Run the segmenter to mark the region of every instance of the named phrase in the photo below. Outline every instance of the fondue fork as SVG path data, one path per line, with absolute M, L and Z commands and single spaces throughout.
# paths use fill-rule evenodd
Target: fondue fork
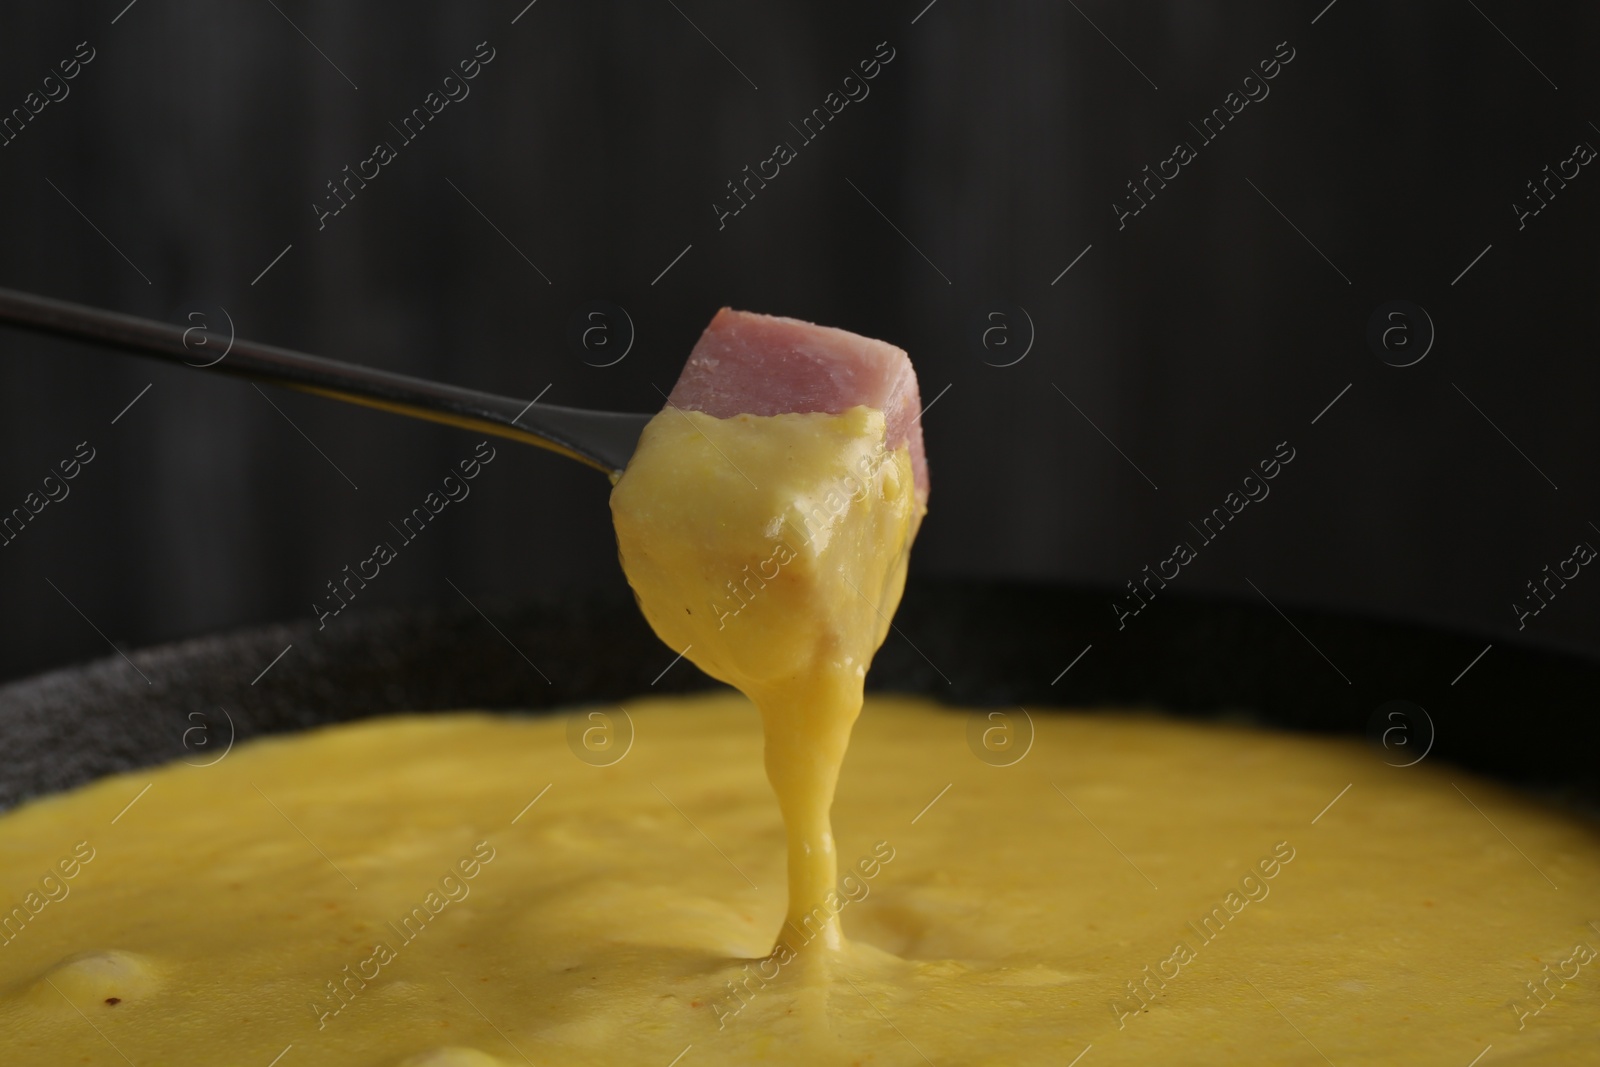
M 542 447 L 614 476 L 626 466 L 651 415 L 588 410 L 525 401 L 319 357 L 222 335 L 202 326 L 182 327 L 21 292 L 0 288 L 0 324 L 91 344 L 107 350 L 144 356 L 215 373 L 237 376 L 412 417 L 470 429 Z

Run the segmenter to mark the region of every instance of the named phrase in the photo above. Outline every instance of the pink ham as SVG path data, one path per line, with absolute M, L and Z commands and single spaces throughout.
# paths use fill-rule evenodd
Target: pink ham
M 929 480 L 920 421 L 921 405 L 916 375 L 906 352 L 885 342 L 791 318 L 764 315 L 723 308 L 717 313 L 696 344 L 668 400 L 669 405 L 725 418 L 741 414 L 764 416 L 792 412 L 840 413 L 861 404 L 885 412 L 889 448 L 895 449 L 908 442 L 918 497 L 926 502 Z

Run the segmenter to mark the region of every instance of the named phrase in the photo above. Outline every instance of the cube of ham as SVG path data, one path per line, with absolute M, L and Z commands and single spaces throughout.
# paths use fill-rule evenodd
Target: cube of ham
M 812 412 L 839 414 L 857 405 L 883 410 L 887 426 L 887 446 L 892 450 L 908 445 L 918 499 L 926 504 L 929 482 L 920 418 L 921 408 L 917 379 L 906 351 L 892 345 L 845 331 L 790 318 L 764 315 L 723 308 L 717 313 L 696 344 L 668 400 L 669 405 L 722 418 L 743 414 L 762 416 Z

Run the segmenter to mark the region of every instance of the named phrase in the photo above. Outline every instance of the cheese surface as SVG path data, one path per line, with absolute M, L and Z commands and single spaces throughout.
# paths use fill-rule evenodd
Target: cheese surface
M 787 907 L 783 819 L 763 773 L 761 717 L 744 698 L 723 693 L 592 707 L 540 718 L 458 714 L 373 720 L 237 745 L 220 763 L 123 774 L 0 816 L 0 1061 L 9 1067 L 223 1065 L 439 1067 L 539 1064 L 717 1064 L 1069 1064 L 1151 1064 L 1466 1064 L 1492 1043 L 1483 1063 L 1588 1064 L 1600 1031 L 1600 968 L 1580 947 L 1599 945 L 1600 853 L 1595 830 L 1465 774 L 1431 766 L 1389 768 L 1364 745 L 1128 714 L 1081 715 L 1031 709 L 1032 746 L 1010 767 L 979 760 L 970 741 L 976 730 L 1028 730 L 1019 709 L 1005 721 L 907 699 L 869 698 L 844 765 L 834 811 L 840 874 L 835 899 L 850 938 L 779 967 L 768 954 Z M 630 734 L 598 767 L 577 728 Z

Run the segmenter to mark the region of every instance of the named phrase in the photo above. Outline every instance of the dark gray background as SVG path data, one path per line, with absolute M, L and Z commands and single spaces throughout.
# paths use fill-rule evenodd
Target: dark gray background
M 1600 579 L 1585 571 L 1519 636 L 1511 604 L 1527 581 L 1600 534 L 1591 467 L 1597 442 L 1593 330 L 1600 178 L 1588 168 L 1519 233 L 1511 202 L 1582 139 L 1600 145 L 1590 52 L 1600 12 L 1574 4 L 1309 2 L 1038 3 L 739 4 L 721 0 L 351 3 L 108 1 L 0 13 L 0 113 L 9 112 L 85 39 L 98 56 L 0 155 L 0 284 L 180 323 L 191 310 L 224 306 L 245 337 L 530 399 L 641 412 L 658 406 L 699 331 L 719 305 L 798 316 L 889 340 L 910 350 L 922 379 L 934 490 L 914 566 L 931 573 L 1105 585 L 1107 641 L 1117 633 L 1110 591 L 1160 559 L 1281 440 L 1298 458 L 1173 585 L 1176 589 L 1413 619 L 1600 652 Z M 479 438 L 275 389 L 269 405 L 250 385 L 0 330 L 0 512 L 14 507 L 84 439 L 99 456 L 0 556 L 0 678 L 250 622 L 308 617 L 328 578 L 365 556 Z M 539 589 L 620 585 L 602 477 L 551 454 L 504 443 L 494 464 L 357 601 L 367 606 L 456 601 L 459 590 L 487 608 Z M 448 74 L 485 39 L 497 58 L 320 233 L 311 203 Z M 711 203 L 885 39 L 897 58 L 721 232 Z M 1145 164 L 1155 164 L 1284 40 L 1296 59 L 1120 233 L 1111 205 Z M 1426 307 L 1439 338 L 1420 365 L 1387 367 L 1364 339 L 1373 309 L 1400 298 Z M 596 298 L 628 309 L 638 341 L 619 365 L 594 368 L 567 341 L 573 314 Z M 976 342 L 989 311 L 1019 306 L 1033 319 L 1037 340 L 1022 363 Z

